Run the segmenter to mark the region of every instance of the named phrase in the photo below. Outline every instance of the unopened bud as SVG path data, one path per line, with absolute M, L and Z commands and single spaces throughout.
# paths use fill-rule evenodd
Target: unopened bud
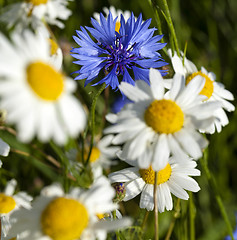
M 113 186 L 116 192 L 115 198 L 112 200 L 115 202 L 119 202 L 123 200 L 126 194 L 126 191 L 124 183 L 115 183 L 111 186 Z

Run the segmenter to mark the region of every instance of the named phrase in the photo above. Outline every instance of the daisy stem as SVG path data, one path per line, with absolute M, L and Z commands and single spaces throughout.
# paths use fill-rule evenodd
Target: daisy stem
M 172 221 L 171 221 L 168 231 L 166 235 L 165 240 L 169 240 L 173 231 L 175 225 L 176 219 L 180 217 L 180 200 L 178 197 L 177 202 L 175 208 L 175 210 Z
M 153 195 L 154 197 L 154 209 L 155 225 L 155 240 L 159 240 L 159 232 L 158 217 L 158 212 L 157 197 L 157 185 L 158 177 L 158 173 L 156 170 L 155 174 L 154 189 Z
M 207 177 L 207 178 L 212 190 L 214 191 L 215 197 L 220 210 L 222 216 L 225 222 L 226 226 L 228 230 L 229 235 L 230 235 L 232 240 L 234 240 L 233 234 L 232 231 L 231 223 L 230 222 L 227 214 L 222 200 L 218 190 L 216 182 L 214 177 L 210 171 L 207 164 L 208 160 L 208 152 L 207 149 L 204 153 L 204 155 L 200 162 L 201 162 L 202 167 Z
M 189 194 L 189 215 L 190 231 L 190 240 L 194 240 L 195 238 L 195 213 L 196 211 L 195 206 L 193 200 L 193 195 L 191 191 Z
M 179 46 L 178 47 L 178 42 L 175 31 L 172 20 L 169 8 L 167 2 L 167 0 L 161 0 L 163 3 L 164 8 L 165 18 L 169 27 L 172 37 L 173 37 L 174 45 L 175 48 L 178 56 L 180 57 Z M 174 51 L 174 49 L 171 50 Z
M 91 153 L 93 147 L 95 131 L 95 111 L 97 100 L 100 95 L 103 91 L 105 89 L 106 85 L 104 82 L 101 87 L 100 87 L 98 91 L 95 95 L 92 101 L 91 110 L 90 115 L 89 122 L 91 133 L 91 138 L 90 147 L 86 162 L 86 165 L 88 165 Z
M 144 216 L 143 223 L 142 221 L 141 229 L 144 230 L 149 214 L 149 210 L 148 212 L 147 210 Z

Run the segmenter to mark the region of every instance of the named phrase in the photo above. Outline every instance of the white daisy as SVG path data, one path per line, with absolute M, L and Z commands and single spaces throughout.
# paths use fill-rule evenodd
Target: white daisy
M 125 22 L 131 17 L 131 12 L 127 10 L 125 11 L 123 11 L 119 9 L 116 10 L 114 6 L 110 6 L 110 8 L 104 7 L 103 10 L 105 14 L 105 18 L 107 18 L 109 14 L 110 11 L 113 17 L 114 20 L 117 16 L 116 28 L 115 26 L 115 31 L 119 32 L 120 27 L 121 23 L 120 25 L 121 18 L 121 14 L 123 15 Z M 100 14 L 96 12 L 96 13 L 93 14 L 93 18 L 94 17 L 96 21 L 100 23 Z M 136 21 L 136 18 L 135 19 Z
M 126 218 L 114 221 L 99 220 L 96 215 L 100 213 L 102 214 L 114 210 L 117 206 L 111 201 L 114 195 L 114 191 L 109 182 L 105 177 L 101 177 L 97 181 L 89 190 L 83 190 L 78 188 L 74 188 L 67 194 L 65 194 L 60 186 L 55 184 L 43 190 L 40 196 L 34 201 L 31 210 L 20 210 L 14 213 L 13 217 L 15 218 L 16 222 L 13 226 L 12 234 L 18 233 L 22 234 L 17 239 L 32 240 L 43 240 L 60 239 L 63 235 L 63 239 L 74 240 L 78 239 L 83 240 L 93 240 L 95 239 L 102 240 L 106 239 L 107 231 L 113 230 L 127 226 L 131 223 L 130 219 Z
M 71 15 L 71 11 L 67 7 L 69 0 L 27 0 L 20 3 L 11 4 L 4 9 L 4 14 L 0 18 L 1 21 L 7 23 L 8 28 L 15 26 L 15 30 L 21 32 L 30 25 L 35 29 L 36 29 L 40 26 L 46 22 L 52 25 L 56 25 L 61 28 L 64 28 L 64 24 L 58 20 L 67 20 L 70 15 Z
M 103 169 L 107 169 L 108 168 L 112 165 L 116 163 L 116 162 L 112 160 L 112 159 L 116 158 L 116 154 L 120 149 L 120 147 L 116 146 L 111 146 L 111 144 L 113 137 L 112 135 L 107 135 L 98 141 L 98 143 L 93 146 L 89 160 L 93 175 L 93 179 L 95 180 L 103 174 Z M 79 168 L 79 170 L 82 166 L 82 159 L 81 152 L 80 152 L 76 149 L 71 149 L 67 154 L 68 159 L 71 160 L 71 169 L 75 168 L 75 169 Z M 86 148 L 84 154 L 84 160 L 87 160 L 89 150 L 90 149 Z M 78 169 L 77 172 L 79 172 Z
M 196 192 L 200 190 L 200 189 L 196 181 L 188 176 L 200 176 L 200 171 L 194 168 L 197 166 L 196 162 L 189 159 L 184 163 L 180 163 L 176 160 L 174 158 L 170 158 L 166 167 L 158 172 L 157 189 L 157 203 L 159 212 L 164 212 L 164 210 L 172 210 L 173 204 L 171 193 L 177 197 L 181 199 L 187 200 L 189 197 L 188 193 L 185 190 Z M 149 211 L 152 211 L 154 207 L 154 201 L 153 197 L 154 193 L 154 189 L 155 173 L 151 166 L 147 169 L 139 169 L 139 168 L 135 161 L 128 161 L 129 164 L 133 163 L 133 167 L 127 168 L 110 174 L 109 177 L 112 183 L 117 182 L 124 182 L 125 184 L 126 193 L 125 197 L 122 201 L 127 201 L 135 197 L 141 193 L 140 204 L 140 208 L 145 208 Z
M 202 157 L 202 149 L 207 146 L 207 141 L 196 129 L 208 126 L 213 122 L 212 112 L 218 108 L 219 104 L 214 102 L 202 103 L 203 96 L 198 94 L 204 85 L 204 79 L 198 76 L 185 87 L 184 77 L 178 74 L 174 76 L 173 84 L 169 92 L 165 93 L 164 82 L 160 73 L 154 69 L 150 69 L 150 87 L 143 81 L 136 81 L 135 87 L 122 81 L 119 88 L 126 96 L 135 103 L 128 104 L 117 114 L 111 114 L 107 115 L 107 120 L 114 124 L 106 129 L 104 133 L 110 133 L 117 134 L 112 141 L 113 144 L 124 144 L 120 156 L 123 159 L 138 160 L 140 168 L 147 168 L 151 165 L 155 171 L 162 169 L 166 166 L 170 154 L 177 156 L 177 159 L 182 160 L 186 159 L 188 154 L 195 159 Z M 152 154 L 154 156 L 149 158 L 151 162 L 147 161 L 147 156 Z M 154 151 L 150 151 L 151 145 L 155 145 Z
M 206 96 L 205 100 L 209 102 L 212 101 L 219 101 L 221 104 L 221 108 L 217 109 L 212 115 L 216 118 L 213 124 L 211 124 L 207 129 L 201 129 L 202 132 L 213 133 L 217 130 L 219 133 L 224 125 L 225 126 L 229 123 L 228 118 L 224 110 L 230 112 L 235 110 L 235 106 L 226 100 L 234 100 L 233 94 L 229 91 L 225 89 L 224 85 L 220 83 L 215 81 L 217 76 L 212 72 L 208 72 L 203 66 L 199 72 L 195 65 L 190 61 L 186 58 L 184 58 L 184 66 L 183 63 L 183 57 L 178 57 L 176 51 L 173 57 L 170 48 L 168 52 L 172 62 L 173 67 L 175 72 L 184 75 L 185 79 L 186 79 L 186 83 L 190 82 L 196 75 L 203 77 L 205 80 L 205 84 L 203 88 L 199 93 Z
M 24 142 L 29 142 L 36 135 L 40 141 L 45 142 L 52 139 L 58 144 L 64 144 L 67 140 L 68 136 L 75 137 L 83 130 L 86 122 L 86 118 L 85 113 L 80 103 L 72 94 L 76 87 L 76 83 L 62 74 L 60 70 L 61 64 L 51 58 L 49 42 L 41 35 L 35 35 L 27 30 L 22 36 L 15 34 L 13 36 L 13 45 L 2 35 L 0 35 L 0 59 L 1 63 L 0 68 L 0 92 L 1 102 L 0 107 L 7 110 L 6 122 L 16 124 L 19 139 Z
M 33 198 L 26 193 L 24 192 L 19 192 L 16 194 L 14 194 L 17 183 L 15 179 L 11 179 L 7 184 L 5 188 L 4 192 L 0 192 L 0 212 L 2 231 L 2 237 L 6 237 L 11 227 L 11 223 L 9 219 L 11 217 L 12 213 L 21 208 L 28 209 L 32 208 L 31 207 L 31 202 Z

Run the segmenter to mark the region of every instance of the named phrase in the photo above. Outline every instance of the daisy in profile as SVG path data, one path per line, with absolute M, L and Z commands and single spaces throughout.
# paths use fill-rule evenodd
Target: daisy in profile
M 93 179 L 95 180 L 103 174 L 103 169 L 107 169 L 112 165 L 116 163 L 116 162 L 112 160 L 116 158 L 116 154 L 120 149 L 120 147 L 116 146 L 111 146 L 111 144 L 113 137 L 112 135 L 107 135 L 98 141 L 98 143 L 93 146 L 89 160 L 89 161 L 93 175 Z M 73 172 L 75 168 L 77 173 L 81 171 L 76 170 L 82 167 L 82 153 L 75 149 L 71 149 L 67 154 L 68 159 L 71 160 L 71 168 Z M 84 161 L 86 161 L 89 153 L 89 148 L 86 148 L 84 152 Z
M 0 138 L 0 155 L 5 157 L 8 156 L 10 150 L 10 146 Z M 0 159 L 0 169 L 2 165 L 2 162 Z
M 131 12 L 127 10 L 125 11 L 119 10 L 121 9 L 117 9 L 113 6 L 108 7 L 110 8 L 104 7 L 103 10 L 105 14 L 105 18 L 107 19 L 110 12 L 111 12 L 112 15 L 114 19 L 117 18 L 116 26 L 116 30 L 118 33 L 121 25 L 120 21 L 121 23 L 121 16 L 122 14 L 126 23 L 127 21 L 131 16 Z M 96 13 L 93 14 L 93 18 L 94 17 L 96 21 L 100 23 L 100 14 L 96 12 Z M 136 18 L 135 19 L 136 21 Z
M 46 142 L 52 139 L 58 144 L 63 144 L 67 142 L 68 137 L 76 137 L 84 128 L 86 121 L 85 113 L 81 104 L 72 94 L 76 87 L 75 82 L 64 75 L 61 71 L 61 63 L 53 60 L 50 54 L 50 46 L 49 41 L 40 34 L 35 35 L 27 30 L 22 36 L 16 34 L 12 35 L 13 45 L 2 35 L 0 35 L 0 59 L 1 63 L 0 70 L 0 92 L 1 100 L 0 107 L 7 110 L 6 123 L 15 124 L 20 141 L 25 142 L 29 142 L 36 136 L 41 142 Z
M 219 101 L 221 104 L 221 108 L 217 109 L 213 114 L 216 118 L 212 125 L 205 129 L 199 129 L 203 132 L 213 134 L 215 131 L 220 132 L 224 126 L 225 126 L 229 123 L 228 118 L 224 110 L 230 112 L 235 110 L 235 106 L 227 100 L 234 100 L 234 96 L 230 91 L 226 90 L 223 84 L 215 81 L 217 76 L 212 72 L 208 72 L 203 66 L 199 72 L 196 67 L 191 61 L 184 57 L 184 66 L 183 63 L 183 57 L 179 58 L 176 52 L 172 55 L 170 48 L 168 52 L 171 59 L 173 67 L 175 72 L 184 75 L 187 85 L 191 81 L 197 76 L 202 76 L 205 80 L 205 84 L 203 88 L 199 93 L 207 97 L 206 98 L 205 101 Z
M 110 12 L 107 19 L 100 13 L 100 23 L 91 17 L 92 27 L 81 27 L 81 30 L 77 30 L 77 36 L 74 36 L 74 40 L 80 46 L 77 48 L 73 48 L 71 51 L 73 57 L 77 59 L 74 63 L 82 67 L 76 73 L 79 75 L 74 79 L 77 80 L 86 79 L 85 86 L 93 81 L 95 85 L 106 83 L 107 86 L 111 86 L 114 91 L 118 88 L 119 82 L 123 81 L 133 85 L 135 80 L 142 79 L 147 82 L 149 82 L 149 67 L 158 68 L 168 64 L 163 61 L 158 50 L 162 49 L 166 44 L 158 43 L 163 36 L 161 35 L 153 36 L 156 28 L 148 29 L 152 19 L 142 22 L 142 15 L 140 15 L 136 21 L 133 12 L 130 18 L 125 22 L 124 16 L 121 15 L 120 25 L 119 29 L 116 28 L 117 22 L 117 18 L 114 19 L 111 12 Z M 94 81 L 101 72 L 102 76 L 103 76 L 101 80 Z M 88 31 L 93 36 L 93 40 L 88 33 Z M 160 71 L 164 74 L 163 70 Z
M 120 155 L 122 159 L 138 160 L 138 163 L 141 168 L 147 168 L 151 165 L 155 171 L 161 170 L 167 165 L 168 159 L 171 154 L 181 161 L 187 159 L 187 154 L 196 160 L 202 156 L 202 149 L 207 146 L 207 140 L 196 130 L 202 127 L 206 127 L 213 123 L 214 119 L 211 113 L 218 108 L 219 104 L 215 102 L 203 103 L 202 100 L 206 97 L 198 94 L 204 85 L 204 79 L 198 76 L 185 87 L 183 75 L 177 74 L 174 77 L 173 84 L 169 92 L 165 92 L 164 82 L 160 72 L 154 69 L 150 69 L 150 86 L 143 81 L 137 81 L 135 86 L 122 82 L 119 87 L 126 97 L 127 97 L 135 103 L 128 104 L 117 114 L 107 114 L 107 120 L 113 124 L 103 131 L 106 134 L 111 133 L 116 135 L 112 141 L 112 144 L 123 144 L 122 151 Z
M 69 0 L 28 0 L 13 4 L 6 7 L 3 12 L 4 12 L 0 18 L 1 21 L 6 22 L 9 29 L 15 26 L 15 30 L 22 32 L 26 28 L 30 26 L 34 29 L 36 29 L 40 26 L 45 22 L 51 25 L 55 25 L 61 28 L 64 28 L 64 24 L 59 20 L 67 20 L 70 15 L 71 15 L 71 11 L 67 7 Z
M 22 208 L 26 209 L 30 209 L 31 207 L 31 202 L 33 198 L 26 193 L 24 192 L 19 192 L 15 194 L 14 194 L 17 183 L 15 179 L 11 179 L 7 184 L 4 191 L 0 193 L 0 213 L 2 230 L 3 236 L 6 237 L 8 233 L 11 226 L 10 218 L 13 212 L 17 210 Z
M 196 162 L 190 159 L 185 162 L 186 163 L 181 163 L 174 158 L 170 158 L 167 164 L 163 169 L 158 172 L 157 189 L 157 203 L 159 212 L 164 212 L 166 208 L 166 210 L 173 210 L 173 203 L 171 193 L 177 197 L 181 199 L 187 200 L 189 197 L 188 193 L 185 190 L 196 192 L 200 190 L 197 182 L 189 176 L 200 176 L 200 171 L 194 168 L 197 166 Z M 128 161 L 129 164 L 133 163 L 132 167 L 121 170 L 110 174 L 109 178 L 112 183 L 117 182 L 122 182 L 125 184 L 126 194 L 123 201 L 127 201 L 135 197 L 141 193 L 140 202 L 140 208 L 145 208 L 149 211 L 152 211 L 154 207 L 154 189 L 155 173 L 151 166 L 146 169 L 140 169 L 135 161 Z
M 98 213 L 103 214 L 118 208 L 112 201 L 114 195 L 114 191 L 106 177 L 100 177 L 89 190 L 84 190 L 77 188 L 72 188 L 68 194 L 65 194 L 60 186 L 55 184 L 44 189 L 39 197 L 33 202 L 31 210 L 20 210 L 14 213 L 13 217 L 16 221 L 12 228 L 12 234 L 20 233 L 18 239 L 31 240 L 53 240 L 58 239 L 77 240 L 92 240 L 96 239 L 101 240 L 105 240 L 107 235 L 107 231 L 111 231 L 116 229 L 125 227 L 130 225 L 131 223 L 130 219 L 126 218 L 114 221 L 99 220 L 97 216 Z

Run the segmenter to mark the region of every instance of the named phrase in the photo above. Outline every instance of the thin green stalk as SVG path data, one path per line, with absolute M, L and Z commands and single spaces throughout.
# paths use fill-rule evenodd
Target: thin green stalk
M 165 240 L 169 240 L 173 231 L 176 220 L 176 219 L 180 217 L 180 200 L 178 197 L 176 205 L 174 210 L 175 210 L 172 221 L 171 221 L 168 231 L 166 235 Z
M 90 147 L 86 162 L 86 165 L 88 165 L 91 153 L 93 147 L 95 131 L 95 111 L 97 100 L 100 95 L 103 91 L 105 89 L 106 85 L 104 82 L 98 91 L 95 95 L 92 101 L 89 123 L 90 124 L 91 138 Z
M 190 240 L 195 240 L 195 213 L 196 215 L 195 210 L 196 212 L 195 206 L 193 200 L 193 195 L 191 191 L 189 194 L 189 221 L 190 225 L 189 223 L 190 227 Z
M 155 173 L 154 188 L 153 196 L 154 200 L 154 209 L 155 225 L 155 240 L 159 240 L 159 232 L 158 217 L 158 211 L 157 196 L 157 186 L 158 176 L 158 172 L 156 171 Z
M 175 31 L 171 17 L 171 16 L 167 2 L 167 0 L 161 0 L 163 4 L 164 8 L 164 13 L 166 17 L 165 19 L 166 19 L 168 25 L 172 36 L 173 36 L 174 46 L 178 56 L 180 57 L 179 46 L 178 47 L 178 42 Z M 172 51 L 174 50 L 173 48 Z
M 142 221 L 141 229 L 144 230 L 149 214 L 149 210 L 148 212 L 147 210 L 144 216 L 143 223 Z
M 209 183 L 215 195 L 216 200 L 220 210 L 222 216 L 225 222 L 228 232 L 232 239 L 233 240 L 234 240 L 233 234 L 232 231 L 233 231 L 227 214 L 222 200 L 218 190 L 216 182 L 214 177 L 210 171 L 208 167 L 208 154 L 207 149 L 204 153 L 204 155 L 200 162 L 201 162 L 202 167 L 207 177 Z

